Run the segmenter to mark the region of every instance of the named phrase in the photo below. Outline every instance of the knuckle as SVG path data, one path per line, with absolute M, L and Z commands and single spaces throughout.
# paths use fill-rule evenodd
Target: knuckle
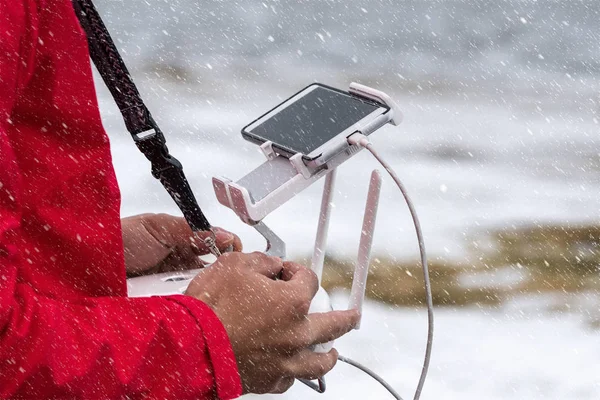
M 251 253 L 248 254 L 253 258 L 262 259 L 266 259 L 270 257 L 265 254 L 265 253 L 259 251 L 255 251 Z
M 277 263 L 278 264 L 282 264 L 283 266 L 283 260 L 279 257 L 275 256 L 271 256 L 266 254 L 262 252 L 260 254 L 266 258 L 267 259 Z
M 329 373 L 329 369 L 325 367 L 325 365 L 321 362 L 319 362 L 314 365 L 311 371 L 311 378 L 314 379 L 324 376 L 328 371 Z
M 306 267 L 304 267 L 306 270 L 307 275 L 307 279 L 308 283 L 314 284 L 318 284 L 318 277 L 316 273 L 311 269 Z
M 318 358 L 314 361 L 309 372 L 312 379 L 316 379 L 325 375 L 332 370 L 335 365 L 337 360 L 336 360 L 335 356 L 328 354 L 323 355 L 319 354 Z
M 278 378 L 263 378 L 261 383 L 262 389 L 258 391 L 254 392 L 258 394 L 277 393 L 278 388 L 280 379 Z
M 296 364 L 290 359 L 288 359 L 288 360 L 280 365 L 280 371 L 282 375 L 287 376 L 296 376 L 298 372 L 298 368 Z
M 326 371 L 327 372 L 334 368 L 337 363 L 338 359 L 337 358 L 338 354 L 336 350 L 333 350 L 328 353 L 327 352 L 327 357 L 326 359 L 327 361 L 325 365 Z
M 301 324 L 294 324 L 293 330 L 280 341 L 280 346 L 288 354 L 287 359 L 284 363 L 286 368 L 294 368 L 293 357 L 297 356 L 299 352 L 307 348 L 311 345 L 311 341 L 310 334 L 307 329 L 305 324 L 299 323 Z
M 307 269 L 306 283 L 311 289 L 311 293 L 307 293 L 307 296 L 309 296 L 311 300 L 319 289 L 319 279 L 316 273 L 312 270 L 308 268 Z
M 239 271 L 242 265 L 241 261 L 241 257 L 235 253 L 225 253 L 220 256 L 216 262 L 210 268 L 210 270 L 216 269 L 228 273 L 234 273 L 235 271 Z
M 244 253 L 232 252 L 227 252 L 222 254 L 219 258 L 219 260 L 221 260 L 233 263 L 239 263 L 242 259 L 244 255 L 242 254 Z
M 226 261 L 234 257 L 235 253 L 223 253 L 219 258 L 220 261 Z
M 308 315 L 310 308 L 311 304 L 311 300 L 302 299 L 296 304 L 295 308 L 297 312 L 300 316 L 304 316 Z
M 336 360 L 331 357 L 321 359 L 321 361 L 317 363 L 315 370 L 317 377 L 319 377 L 323 376 L 333 369 L 336 363 Z
M 284 388 L 283 392 L 284 392 L 291 388 L 293 385 L 295 381 L 295 379 L 291 377 L 286 377 L 285 379 L 284 377 L 283 388 Z
M 148 218 L 148 222 L 152 227 L 158 231 L 163 231 L 167 229 L 166 227 L 168 224 L 172 224 L 178 221 L 176 217 L 170 215 L 165 213 L 159 213 L 155 214 L 151 214 L 151 218 Z
M 303 349 L 307 348 L 311 345 L 313 344 L 312 341 L 312 336 L 310 330 L 306 324 L 305 327 L 297 332 L 298 333 L 294 336 L 294 340 L 293 343 L 297 349 Z
M 272 392 L 271 393 L 277 394 L 281 394 L 285 392 L 292 386 L 294 382 L 294 378 L 286 377 L 281 379 L 280 379 L 278 383 L 275 386 Z
M 282 264 L 282 262 L 280 258 L 270 256 L 265 254 L 261 252 L 254 252 L 249 254 L 248 265 L 253 267 L 258 268 L 263 271 L 270 270 L 274 267 L 278 266 Z
M 295 271 L 307 268 L 302 265 L 292 261 L 283 261 L 283 266 L 292 271 Z
M 247 259 L 245 261 L 246 265 L 250 267 L 255 267 L 259 266 L 264 263 L 264 258 L 260 257 L 260 253 L 254 252 L 249 254 Z
M 252 264 L 259 264 L 264 263 L 268 260 L 268 256 L 263 253 L 258 251 L 254 251 L 254 252 L 248 254 L 248 262 Z
M 344 315 L 344 317 L 340 319 L 339 324 L 342 330 L 342 334 L 344 334 L 355 328 L 360 319 L 360 315 L 357 313 L 353 313 L 351 314 Z

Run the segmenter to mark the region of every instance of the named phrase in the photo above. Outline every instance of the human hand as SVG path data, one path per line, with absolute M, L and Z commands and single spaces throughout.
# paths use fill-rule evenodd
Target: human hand
M 127 275 L 131 276 L 162 272 L 200 268 L 205 264 L 197 256 L 211 253 L 202 241 L 212 233 L 208 232 L 200 232 L 196 238 L 184 218 L 172 216 L 167 214 L 143 214 L 121 219 L 122 226 L 125 260 Z M 215 228 L 217 246 L 222 252 L 231 246 L 234 251 L 241 251 L 242 247 L 240 239 L 235 235 L 219 228 Z
M 319 287 L 317 276 L 309 268 L 260 253 L 227 253 L 218 258 L 210 267 L 200 272 L 191 282 L 185 294 L 195 297 L 209 305 L 215 312 L 225 326 L 235 354 L 245 393 L 284 393 L 293 383 L 295 378 L 315 379 L 324 375 L 333 368 L 337 360 L 337 351 L 333 349 L 327 353 L 318 353 L 308 350 L 309 346 L 334 340 L 351 330 L 359 321 L 359 313 L 355 310 L 308 314 L 311 301 Z

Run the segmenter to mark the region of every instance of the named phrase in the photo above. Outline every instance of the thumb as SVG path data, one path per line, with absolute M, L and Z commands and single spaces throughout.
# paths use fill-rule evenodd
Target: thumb
M 185 219 L 186 218 L 173 216 L 166 214 L 151 214 L 146 216 L 146 224 L 156 239 L 161 242 L 170 247 L 176 247 L 185 253 L 190 252 L 196 255 L 203 255 L 211 252 L 205 243 L 206 238 L 211 237 L 214 233 L 207 231 L 193 232 Z M 215 235 L 216 245 L 222 252 L 231 247 L 233 251 L 241 251 L 241 241 L 237 236 L 221 228 L 215 227 L 213 229 Z
M 206 239 L 213 236 L 213 231 L 215 236 L 215 243 L 218 249 L 223 252 L 226 251 L 241 251 L 241 243 L 238 237 L 232 233 L 221 228 L 214 227 L 212 232 L 204 231 L 195 233 L 194 238 L 195 251 L 199 255 L 208 254 L 210 250 L 205 242 Z

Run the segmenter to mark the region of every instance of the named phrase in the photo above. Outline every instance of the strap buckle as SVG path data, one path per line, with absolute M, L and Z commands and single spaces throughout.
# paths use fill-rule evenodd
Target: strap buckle
M 182 164 L 175 158 L 169 152 L 164 135 L 155 122 L 151 120 L 152 128 L 148 130 L 132 135 L 135 143 L 138 148 L 146 157 L 151 162 L 152 168 L 152 174 L 156 179 L 160 179 L 161 175 L 168 170 L 175 169 L 182 170 L 183 168 Z
M 183 166 L 179 161 L 169 153 L 165 138 L 162 132 L 152 118 L 149 120 L 151 128 L 138 133 L 131 133 L 137 147 L 151 163 L 151 172 L 154 178 L 158 179 L 181 210 L 185 218 L 193 231 L 207 231 L 211 230 L 211 226 L 201 210 L 183 172 Z

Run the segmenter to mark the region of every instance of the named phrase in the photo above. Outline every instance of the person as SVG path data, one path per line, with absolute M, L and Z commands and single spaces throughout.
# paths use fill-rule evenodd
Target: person
M 238 251 L 225 254 L 194 278 L 184 295 L 144 298 L 127 298 L 126 275 L 199 267 L 197 255 L 208 253 L 201 240 L 190 239 L 191 232 L 182 218 L 160 214 L 147 214 L 119 219 L 120 195 L 112 165 L 108 140 L 101 123 L 86 40 L 69 0 L 0 0 L 0 398 L 39 399 L 81 398 L 232 399 L 244 393 L 284 392 L 296 378 L 315 378 L 329 371 L 336 362 L 336 350 L 323 354 L 311 352 L 307 347 L 337 338 L 354 327 L 359 316 L 353 310 L 307 315 L 309 304 L 319 285 L 313 273 L 308 268 L 259 253 L 241 254 L 241 243 L 235 235 L 219 229 L 216 243 L 221 250 L 231 246 Z

